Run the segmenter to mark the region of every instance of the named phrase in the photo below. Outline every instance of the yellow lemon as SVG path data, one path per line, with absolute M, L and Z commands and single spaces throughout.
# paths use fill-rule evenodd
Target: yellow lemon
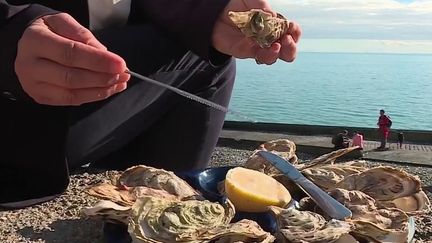
M 261 172 L 241 167 L 236 167 L 228 171 L 225 181 L 225 192 L 230 201 L 233 203 L 237 211 L 250 212 L 266 212 L 268 206 L 273 206 L 286 207 L 292 200 L 290 193 L 283 185 L 273 178 Z

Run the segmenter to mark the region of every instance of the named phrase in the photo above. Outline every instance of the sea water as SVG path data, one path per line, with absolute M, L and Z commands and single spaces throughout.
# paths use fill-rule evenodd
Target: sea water
M 258 65 L 252 60 L 237 60 L 237 76 L 229 109 L 240 112 L 251 120 L 280 123 L 343 126 L 376 127 L 379 110 L 383 108 L 393 121 L 393 128 L 423 130 L 432 130 L 432 55 L 386 54 L 328 53 L 298 53 L 297 59 L 292 64 L 280 61 L 270 66 Z M 226 120 L 246 120 L 243 116 L 228 114 Z

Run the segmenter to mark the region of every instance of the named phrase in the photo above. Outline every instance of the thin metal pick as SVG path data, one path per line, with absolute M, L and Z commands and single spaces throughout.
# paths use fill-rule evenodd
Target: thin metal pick
M 147 82 L 163 87 L 172 91 L 182 96 L 211 107 L 226 113 L 228 112 L 228 108 L 213 102 L 200 97 L 190 93 L 177 88 L 157 81 L 144 76 L 129 70 L 125 71 L 132 76 Z

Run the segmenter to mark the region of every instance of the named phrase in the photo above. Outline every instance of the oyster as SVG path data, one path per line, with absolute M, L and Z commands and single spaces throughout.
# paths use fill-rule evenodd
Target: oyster
M 408 215 L 404 212 L 396 208 L 382 209 L 378 209 L 375 200 L 371 197 L 360 191 L 349 191 L 342 189 L 335 189 L 330 192 L 330 195 L 343 204 L 352 211 L 352 218 L 348 221 L 353 223 L 354 227 L 353 231 L 355 234 L 367 239 L 372 239 L 378 242 L 407 242 L 408 238 Z
M 270 209 L 276 217 L 277 220 L 278 230 L 276 234 L 277 242 L 291 242 L 295 243 L 318 242 L 332 242 L 349 233 L 353 226 L 351 223 L 337 220 L 326 221 L 321 215 L 307 211 L 299 211 L 293 208 L 283 209 L 271 206 Z
M 84 208 L 82 211 L 83 214 L 87 216 L 96 218 L 100 218 L 106 221 L 119 222 L 126 224 L 128 223 L 131 210 L 131 207 L 126 206 L 122 206 L 110 201 L 106 200 L 102 200 L 92 207 Z
M 169 193 L 177 196 L 181 198 L 193 198 L 202 199 L 199 193 L 190 186 L 187 182 L 176 176 L 173 172 L 142 165 L 139 165 L 126 169 L 120 176 L 117 181 L 117 185 L 120 186 L 135 187 L 142 186 L 149 187 L 155 189 L 163 190 Z
M 335 160 L 340 157 L 353 151 L 359 148 L 357 147 L 359 146 L 352 146 L 354 147 L 350 147 L 333 151 L 329 153 L 320 156 L 314 159 L 303 164 L 299 164 L 299 169 L 305 169 L 313 167 L 320 166 L 327 164 L 334 164 Z
M 215 235 L 211 235 L 209 229 L 228 225 L 233 218 L 235 211 L 233 205 L 227 200 L 224 206 L 218 203 L 214 203 L 207 201 L 192 200 L 184 201 L 175 201 L 152 197 L 144 197 L 138 199 L 132 208 L 132 216 L 127 229 L 135 242 L 164 242 L 187 241 L 194 241 L 198 242 L 212 239 Z
M 358 174 L 368 169 L 363 162 L 357 161 L 350 162 L 337 164 L 326 165 L 313 167 L 302 170 L 303 175 L 309 179 L 322 189 L 326 190 L 333 187 L 337 183 L 341 181 L 346 177 L 353 174 Z
M 403 171 L 392 167 L 377 167 L 365 171 L 361 173 L 348 176 L 334 186 L 334 188 L 339 188 L 349 190 L 358 190 L 363 192 L 378 201 L 379 204 L 385 206 L 395 206 L 403 210 L 411 210 L 409 212 L 429 209 L 430 205 L 429 199 L 427 197 L 421 190 L 421 182 L 418 178 Z
M 227 225 L 222 225 L 212 229 L 207 229 L 202 232 L 200 238 L 209 238 L 210 242 L 215 241 L 215 243 L 234 243 L 247 242 L 266 243 L 270 243 L 275 241 L 275 237 L 270 234 L 262 229 L 256 222 L 251 220 L 243 219 L 243 220 Z M 203 236 L 208 235 L 209 237 Z
M 132 206 L 136 199 L 140 197 L 149 196 L 153 196 L 162 198 L 166 198 L 172 200 L 180 200 L 180 198 L 163 190 L 160 190 L 142 186 L 132 187 L 120 186 L 116 186 L 109 184 L 104 183 L 93 187 L 89 188 L 87 192 L 91 195 L 101 199 L 108 200 L 124 206 Z
M 270 47 L 273 43 L 279 40 L 282 36 L 286 34 L 289 28 L 289 24 L 286 18 L 279 14 L 275 18 L 271 14 L 259 9 L 254 9 L 244 12 L 234 12 L 230 11 L 228 15 L 230 19 L 242 32 L 246 37 L 253 38 L 258 44 L 262 48 L 266 48 Z
M 279 175 L 282 173 L 264 158 L 257 153 L 260 151 L 267 151 L 271 152 L 280 156 L 286 160 L 294 164 L 297 164 L 296 147 L 295 143 L 289 140 L 285 139 L 277 139 L 279 140 L 274 140 L 261 144 L 254 152 L 249 158 L 244 165 L 244 167 L 262 172 L 270 176 Z

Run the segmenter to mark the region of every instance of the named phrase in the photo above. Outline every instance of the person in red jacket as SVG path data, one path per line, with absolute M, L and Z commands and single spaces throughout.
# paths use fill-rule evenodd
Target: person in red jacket
M 236 74 L 235 58 L 254 58 L 258 63 L 270 65 L 279 60 L 291 62 L 295 59 L 302 29 L 294 22 L 290 22 L 286 33 L 268 48 L 261 48 L 241 32 L 228 16 L 229 11 L 246 11 L 252 9 L 260 9 L 276 16 L 275 12 L 266 0 L 84 0 L 65 1 L 53 0 L 0 0 L 0 142 L 2 146 L 0 161 L 0 207 L 20 207 L 47 200 L 62 193 L 69 184 L 69 172 L 89 163 L 100 168 L 124 169 L 138 163 L 174 171 L 206 168 L 217 142 L 225 119 L 225 113 L 181 97 L 166 89 L 132 78 L 125 71 L 129 69 L 168 85 L 174 86 L 227 107 L 229 103 Z
M 377 124 L 379 128 L 378 127 L 378 131 L 380 136 L 381 145 L 377 148 L 380 150 L 384 150 L 386 147 L 387 142 L 390 132 L 390 128 L 392 124 L 392 122 L 389 116 L 386 115 L 384 109 L 380 110 L 380 116 L 379 116 Z

